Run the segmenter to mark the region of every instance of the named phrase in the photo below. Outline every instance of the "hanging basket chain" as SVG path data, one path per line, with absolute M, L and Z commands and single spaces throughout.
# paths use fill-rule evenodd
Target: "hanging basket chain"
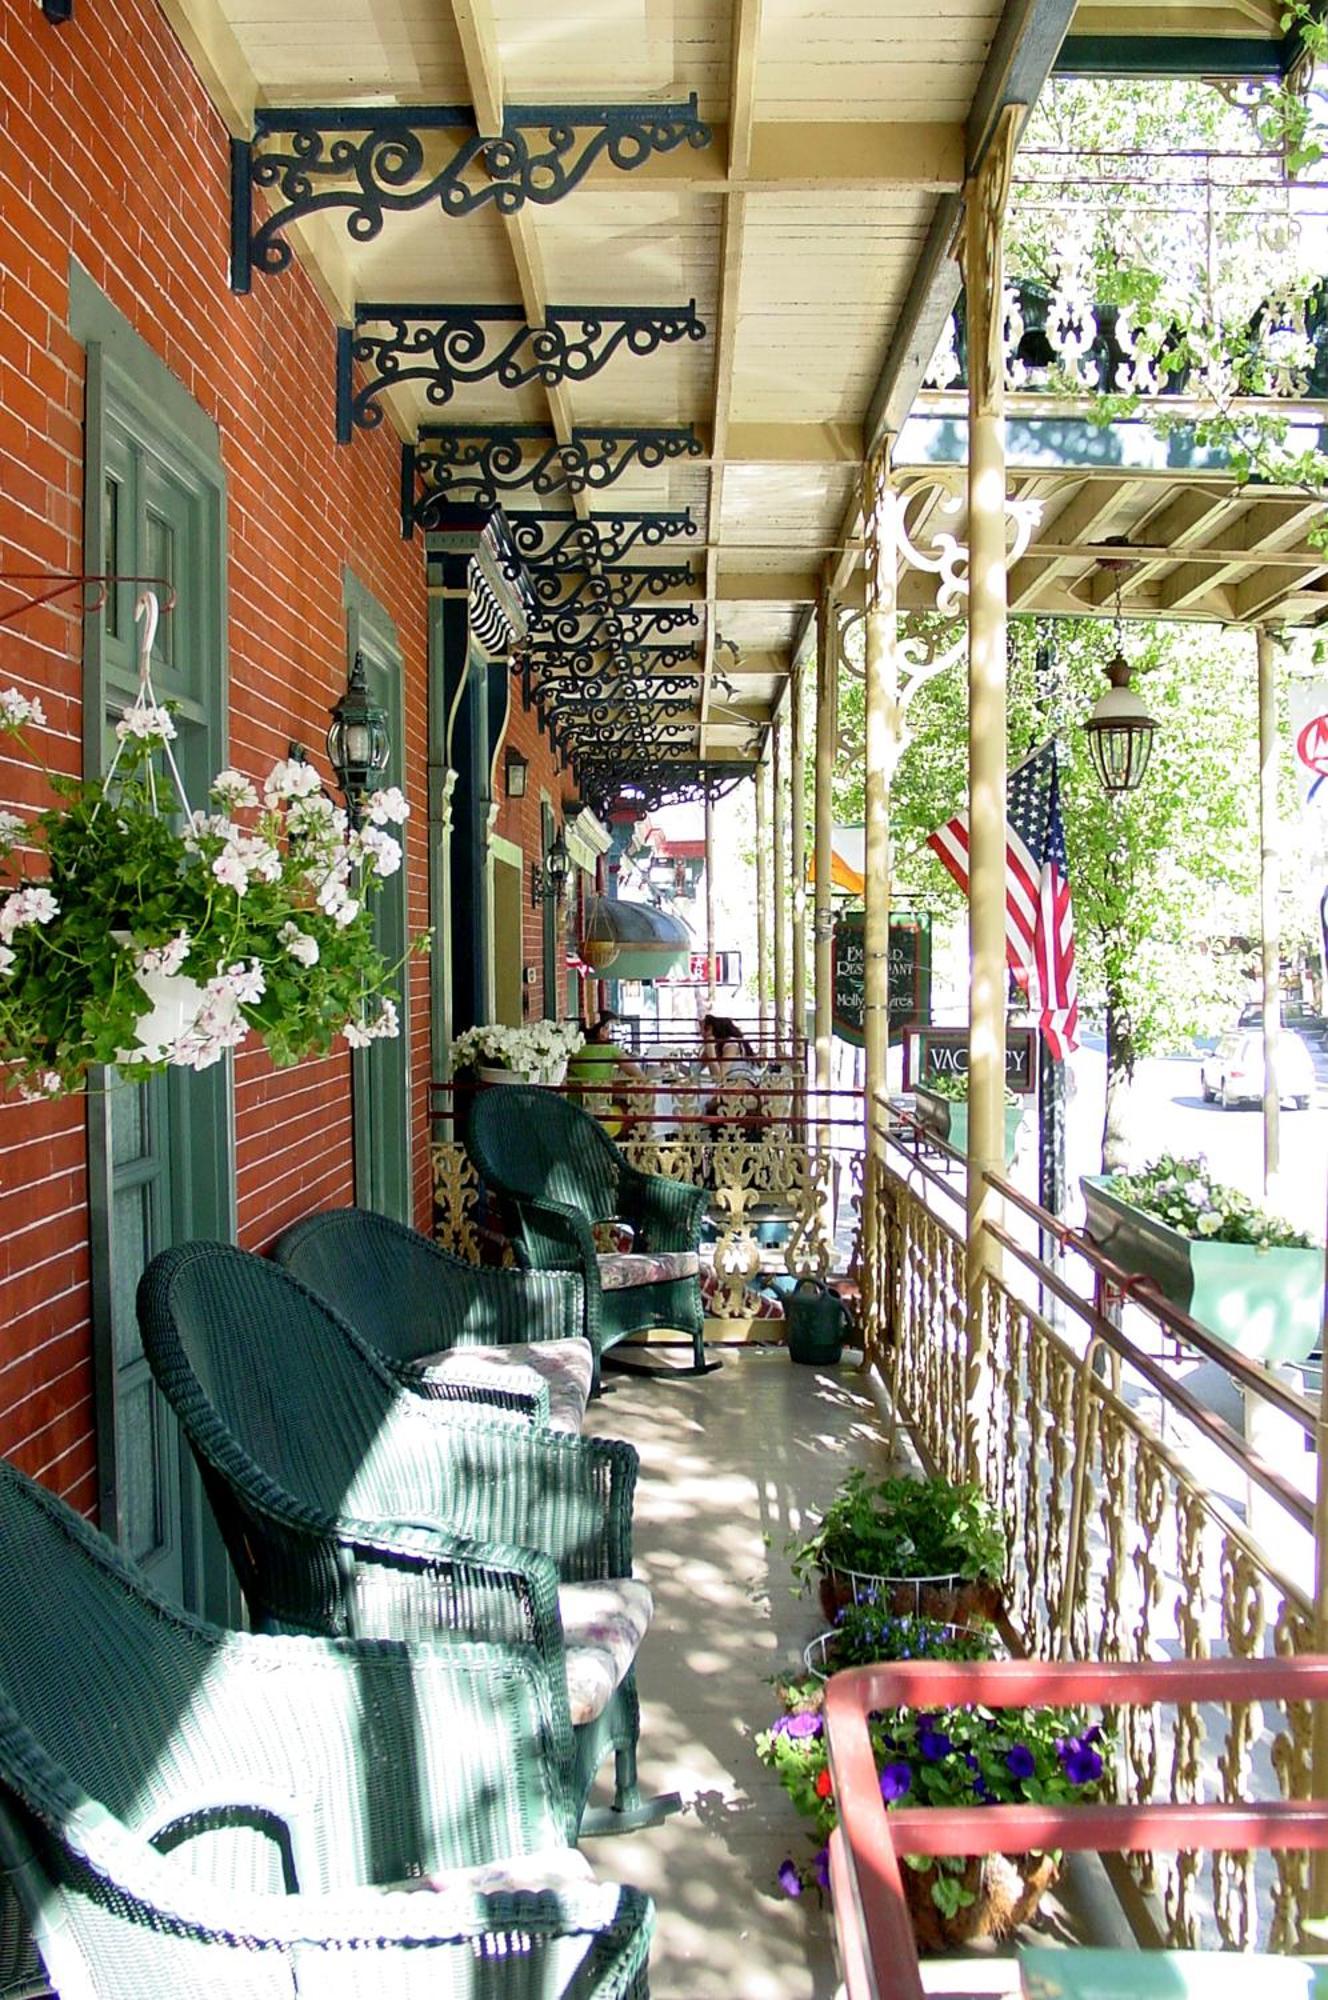
M 138 654 L 138 687 L 134 700 L 124 712 L 124 722 L 131 725 L 120 730 L 114 754 L 105 776 L 104 787 L 108 790 L 130 736 L 142 733 L 132 729 L 131 718 L 137 714 L 152 715 L 160 709 L 151 678 L 151 656 L 160 617 L 159 601 L 153 590 L 143 590 L 135 601 L 134 620 L 140 627 Z M 169 739 L 163 735 L 159 739 L 178 803 L 187 823 L 192 817 L 192 810 Z M 153 811 L 160 813 L 154 764 L 150 757 L 147 764 L 148 789 Z M 92 814 L 93 820 L 100 809 L 100 801 Z

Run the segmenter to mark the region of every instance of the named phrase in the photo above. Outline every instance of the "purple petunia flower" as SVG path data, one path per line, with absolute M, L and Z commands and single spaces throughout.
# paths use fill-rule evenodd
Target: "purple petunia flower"
M 923 1758 L 930 1762 L 938 1761 L 952 1752 L 951 1738 L 945 1732 L 930 1728 L 920 1729 L 918 1735 L 918 1746 Z
M 1013 1746 L 1007 1754 L 1005 1760 L 1006 1767 L 1015 1779 L 1024 1780 L 1033 1776 L 1036 1768 L 1036 1760 L 1027 1745 L 1021 1743 Z
M 818 1884 L 824 1890 L 828 1890 L 830 1885 L 828 1845 L 819 1849 L 813 1859 L 813 1866 Z
M 1057 1746 L 1063 1768 L 1071 1783 L 1077 1786 L 1083 1786 L 1094 1782 L 1102 1776 L 1103 1762 L 1101 1755 L 1085 1740 L 1071 1738 L 1065 1740 Z
M 786 1858 L 778 1870 L 777 1877 L 780 1886 L 789 1897 L 796 1898 L 802 1894 L 803 1884 L 798 1868 L 791 1858 Z
M 904 1762 L 892 1762 L 885 1766 L 880 1775 L 880 1790 L 883 1799 L 887 1804 L 902 1797 L 911 1789 L 912 1775 L 909 1765 Z
M 818 1714 L 806 1711 L 778 1718 L 771 1732 L 772 1736 L 785 1736 L 796 1740 L 815 1739 L 821 1736 L 823 1727 L 822 1720 Z

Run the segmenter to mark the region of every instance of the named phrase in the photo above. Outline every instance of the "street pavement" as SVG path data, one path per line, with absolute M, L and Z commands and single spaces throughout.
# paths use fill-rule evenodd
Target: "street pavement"
M 1224 1109 L 1203 1102 L 1200 1084 L 1200 1056 L 1146 1060 L 1137 1064 L 1131 1117 L 1134 1163 L 1142 1166 L 1166 1150 L 1178 1156 L 1204 1156 L 1214 1177 L 1264 1204 L 1262 1111 L 1257 1106 Z M 1328 1204 L 1328 1055 L 1313 1049 L 1317 1081 L 1314 1099 L 1306 1112 L 1282 1107 L 1280 1122 L 1281 1165 L 1279 1177 L 1265 1204 L 1322 1241 Z M 1067 1112 L 1067 1162 L 1072 1216 L 1080 1215 L 1079 1174 L 1100 1172 L 1101 1139 L 1105 1094 L 1105 1059 L 1101 1037 L 1089 1037 L 1071 1060 L 1073 1081 Z

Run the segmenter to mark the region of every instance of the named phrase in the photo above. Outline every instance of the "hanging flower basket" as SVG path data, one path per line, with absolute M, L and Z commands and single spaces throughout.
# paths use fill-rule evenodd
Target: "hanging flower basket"
M 353 1047 L 399 1031 L 392 989 L 400 968 L 387 966 L 374 945 L 369 902 L 383 880 L 401 867 L 402 845 L 387 827 L 401 824 L 410 808 L 395 788 L 372 794 L 365 827 L 351 830 L 307 762 L 274 765 L 261 789 L 236 770 L 223 771 L 211 784 L 209 811 L 192 811 L 171 748 L 177 732 L 169 708 L 156 702 L 149 671 L 157 600 L 145 592 L 135 612 L 142 625 L 139 693 L 118 721 L 116 754 L 104 779 L 89 783 L 55 774 L 34 749 L 30 735 L 46 726 L 41 704 L 12 689 L 0 692 L 0 729 L 41 767 L 59 803 L 27 822 L 0 813 L 0 1058 L 23 1095 L 56 1096 L 78 1087 L 97 1066 L 117 1066 L 134 1079 L 173 1065 L 204 1069 L 255 1032 L 279 1064 L 329 1052 L 338 1036 Z

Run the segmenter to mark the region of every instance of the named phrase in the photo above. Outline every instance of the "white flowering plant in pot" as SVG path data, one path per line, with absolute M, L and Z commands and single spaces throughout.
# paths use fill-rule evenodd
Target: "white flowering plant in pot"
M 279 1065 L 328 1052 L 339 1037 L 354 1048 L 399 1031 L 393 988 L 399 969 L 386 964 L 373 943 L 370 898 L 403 859 L 395 833 L 410 809 L 394 787 L 370 795 L 365 826 L 353 830 L 306 762 L 280 761 L 260 787 L 236 770 L 224 770 L 213 780 L 208 811 L 189 812 L 170 747 L 176 733 L 169 709 L 154 702 L 146 673 L 138 699 L 121 714 L 116 757 L 104 780 L 80 781 L 50 771 L 28 735 L 46 725 L 41 705 L 12 689 L 0 692 L 0 730 L 41 768 L 58 803 L 29 819 L 0 813 L 0 1062 L 25 1096 L 57 1096 L 81 1085 L 95 1066 L 116 1065 L 134 1079 L 173 1065 L 204 1069 L 255 1032 Z M 170 1029 L 159 1003 L 167 990 L 180 1002 Z
M 530 1083 L 550 1085 L 562 1082 L 569 1057 L 583 1045 L 584 1037 L 578 1024 L 551 1020 L 540 1020 L 518 1027 L 493 1024 L 469 1028 L 452 1043 L 451 1055 L 454 1072 L 492 1069 L 508 1071 L 515 1077 Z

